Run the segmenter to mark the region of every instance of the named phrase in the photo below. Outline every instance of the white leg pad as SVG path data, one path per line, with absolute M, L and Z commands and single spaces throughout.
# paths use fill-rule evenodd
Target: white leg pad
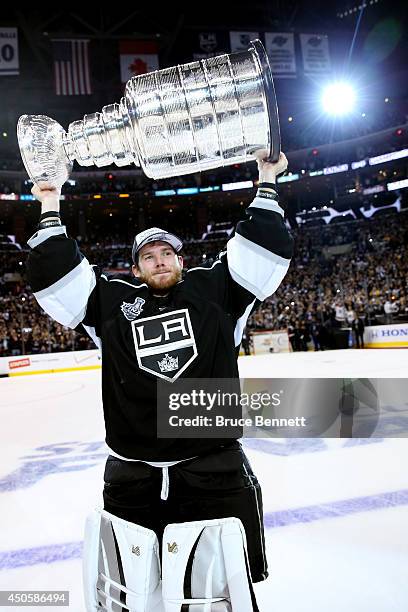
M 96 508 L 86 519 L 83 555 L 83 578 L 86 612 L 124 612 L 163 612 L 161 592 L 159 546 L 156 534 L 151 530 L 121 519 L 102 509 Z
M 256 601 L 254 596 L 247 557 L 247 547 L 245 531 L 242 522 L 234 517 L 230 518 L 171 524 L 166 527 L 163 538 L 163 555 L 162 590 L 165 612 L 258 612 Z

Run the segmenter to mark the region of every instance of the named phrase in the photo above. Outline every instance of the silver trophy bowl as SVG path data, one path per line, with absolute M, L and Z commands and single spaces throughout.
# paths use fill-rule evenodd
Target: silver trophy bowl
M 32 181 L 36 183 L 45 182 L 59 188 L 68 179 L 74 159 L 81 165 L 103 167 L 113 164 L 122 167 L 133 163 L 142 168 L 147 176 L 156 179 L 177 176 L 253 160 L 257 151 L 267 149 L 270 161 L 277 161 L 280 151 L 280 134 L 276 98 L 267 54 L 261 42 L 256 40 L 251 42 L 248 50 L 184 64 L 131 78 L 126 85 L 125 94 L 121 101 L 104 107 L 100 113 L 89 114 L 70 124 L 67 133 L 53 119 L 40 115 L 23 115 L 18 121 L 17 136 L 24 165 Z

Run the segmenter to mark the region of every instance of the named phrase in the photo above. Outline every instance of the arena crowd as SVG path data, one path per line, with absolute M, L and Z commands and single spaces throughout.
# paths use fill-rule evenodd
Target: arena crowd
M 264 302 L 249 318 L 247 327 L 249 334 L 253 331 L 287 329 L 293 350 L 321 349 L 332 348 L 333 330 L 337 328 L 351 328 L 355 320 L 360 319 L 363 325 L 408 321 L 408 212 L 382 211 L 372 218 L 311 226 L 302 225 L 292 230 L 295 240 L 295 254 L 288 273 L 278 291 Z M 96 347 L 88 336 L 63 327 L 46 316 L 37 304 L 25 279 L 25 264 L 28 247 L 19 250 L 3 241 L 0 259 L 0 356 L 89 349 Z M 118 236 L 108 236 L 96 242 L 91 236 L 87 242 L 79 240 L 81 250 L 91 263 L 98 265 L 110 274 L 120 272 L 131 274 L 131 244 L 121 243 Z M 225 245 L 227 237 L 211 239 L 211 235 L 205 239 L 189 236 L 184 247 L 185 268 L 190 268 L 215 259 Z M 184 237 L 183 227 L 169 228 Z

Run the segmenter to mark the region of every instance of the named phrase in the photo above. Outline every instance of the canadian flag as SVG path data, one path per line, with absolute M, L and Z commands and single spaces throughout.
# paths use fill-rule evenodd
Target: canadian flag
M 142 41 L 131 40 L 120 42 L 120 55 L 121 77 L 122 83 L 125 84 L 131 77 L 150 72 L 159 69 L 158 54 L 158 50 L 156 41 Z

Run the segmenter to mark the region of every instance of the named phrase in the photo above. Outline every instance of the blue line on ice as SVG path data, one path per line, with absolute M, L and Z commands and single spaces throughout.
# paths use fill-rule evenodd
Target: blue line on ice
M 286 526 L 298 523 L 306 523 L 327 518 L 334 518 L 362 512 L 399 506 L 408 505 L 408 489 L 382 493 L 379 494 L 342 500 L 298 508 L 266 513 L 264 516 L 264 523 L 266 528 L 273 528 Z
M 300 523 L 306 523 L 327 518 L 335 518 L 357 513 L 399 506 L 408 505 L 408 489 L 349 499 L 339 501 L 292 509 L 266 513 L 264 517 L 265 528 L 272 528 L 281 527 Z M 70 543 L 48 545 L 34 548 L 0 552 L 0 569 L 4 570 L 35 565 L 42 563 L 52 563 L 58 561 L 70 560 L 82 558 L 82 542 L 68 542 Z
M 22 549 L 14 551 L 6 551 L 0 553 L 0 569 L 8 569 L 36 565 L 40 563 L 52 563 L 56 561 L 60 561 L 81 558 L 82 550 L 82 542 L 71 542 L 62 544 L 52 545 L 48 545 L 34 548 Z

